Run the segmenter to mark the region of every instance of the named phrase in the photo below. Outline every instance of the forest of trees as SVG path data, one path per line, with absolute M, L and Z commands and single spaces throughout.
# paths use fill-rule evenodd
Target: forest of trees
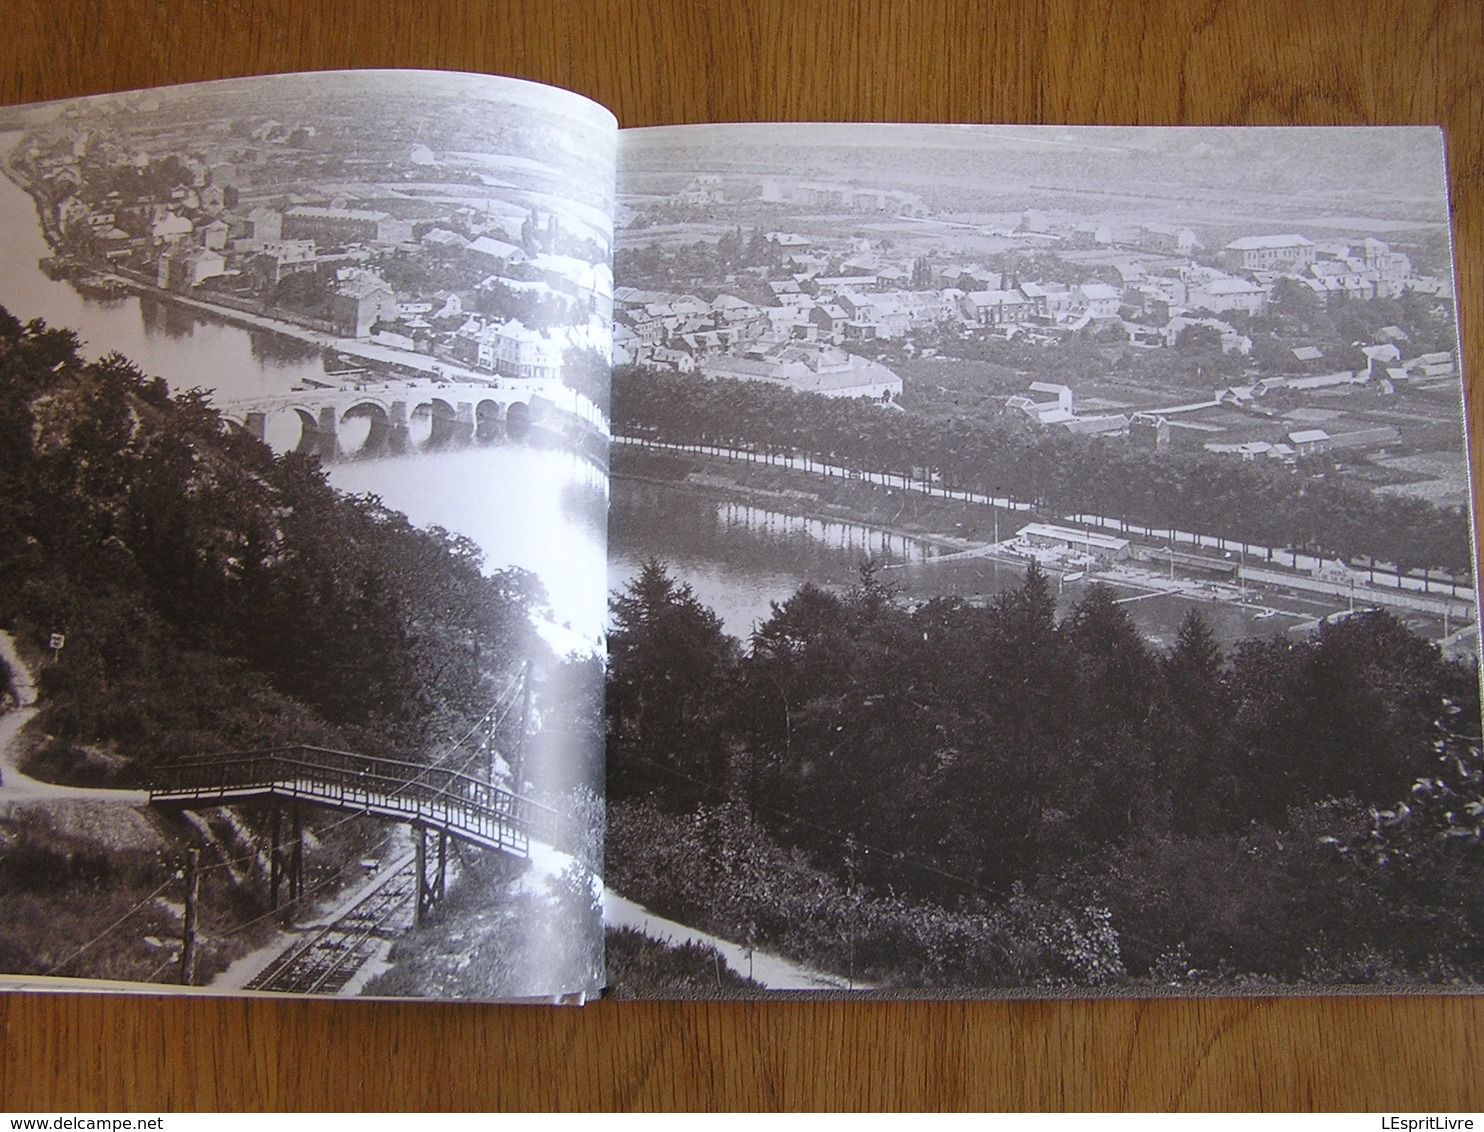
M 349 497 L 332 489 L 313 457 L 275 456 L 257 440 L 228 429 L 198 391 L 176 395 L 117 355 L 84 362 L 72 332 L 19 322 L 0 310 L 0 622 L 39 655 L 54 632 L 66 643 L 40 670 L 42 730 L 65 751 L 104 747 L 117 757 L 124 779 L 139 780 L 154 759 L 295 741 L 414 756 L 445 735 L 460 735 L 491 706 L 509 672 L 541 650 L 528 614 L 545 600 L 534 578 L 515 569 L 484 574 L 481 553 L 469 540 L 438 529 L 421 530 L 373 497 Z
M 1466 574 L 1472 573 L 1472 542 L 1467 512 L 1401 496 L 1379 496 L 1339 477 L 1295 475 L 1286 468 L 1245 463 L 1200 453 L 1158 452 L 1050 430 L 1030 430 L 1007 418 L 931 420 L 905 413 L 884 413 L 870 403 L 797 393 L 758 382 L 704 381 L 633 367 L 618 367 L 613 377 L 614 433 L 669 442 L 710 444 L 810 456 L 850 468 L 910 475 L 914 468 L 932 469 L 944 487 L 1021 500 L 1052 516 L 1088 512 L 1155 527 L 1168 526 L 1276 548 L 1289 547 L 1347 559 L 1374 558 L 1403 568 L 1440 568 Z
M 613 604 L 609 684 L 609 883 L 660 912 L 875 983 L 963 987 L 1388 982 L 1479 982 L 1484 975 L 1484 788 L 1477 666 L 1450 661 L 1386 613 L 1360 614 L 1303 639 L 1248 641 L 1226 654 L 1194 613 L 1168 652 L 1151 647 L 1105 588 L 1095 587 L 1058 622 L 1052 588 L 1034 566 L 1022 586 L 983 606 L 939 598 L 911 610 L 868 569 L 848 594 L 803 586 L 741 643 L 658 561 L 650 561 Z

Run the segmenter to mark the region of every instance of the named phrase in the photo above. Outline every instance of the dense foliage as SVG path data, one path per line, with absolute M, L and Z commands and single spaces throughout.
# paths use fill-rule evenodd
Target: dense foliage
M 1021 586 L 983 607 L 943 598 L 910 610 L 870 572 L 844 596 L 807 585 L 778 605 L 743 648 L 687 588 L 652 560 L 614 605 L 609 701 L 610 880 L 629 896 L 739 938 L 756 939 L 865 979 L 958 986 L 1119 982 L 1477 980 L 1484 976 L 1484 779 L 1476 666 L 1450 661 L 1386 613 L 1359 614 L 1304 638 L 1244 643 L 1227 655 L 1193 613 L 1167 653 L 1150 647 L 1106 589 L 1098 586 L 1058 622 L 1051 587 L 1034 566 Z
M 20 323 L 0 310 L 0 621 L 39 652 L 56 632 L 66 643 L 40 671 L 44 731 L 68 744 L 109 746 L 135 767 L 162 756 L 292 741 L 351 743 L 364 750 L 419 750 L 435 735 L 460 734 L 494 702 L 502 667 L 531 654 L 528 608 L 540 598 L 531 579 L 515 570 L 484 575 L 475 545 L 440 529 L 420 530 L 374 497 L 348 497 L 331 489 L 316 462 L 296 454 L 277 458 L 258 441 L 229 430 L 197 391 L 176 395 L 116 355 L 86 363 L 71 332 Z
M 1400 496 L 1382 496 L 1335 476 L 1298 476 L 1288 470 L 1194 453 L 1157 452 L 1049 430 L 1030 430 L 1007 418 L 927 418 L 883 411 L 867 402 L 801 394 L 756 382 L 698 381 L 659 372 L 622 367 L 615 371 L 612 397 L 615 433 L 667 442 L 713 444 L 774 453 L 801 454 L 856 470 L 909 475 L 915 469 L 929 469 L 945 487 L 1022 500 L 1049 514 L 1093 513 L 1156 527 L 1172 527 L 1275 548 L 1302 548 L 1348 559 L 1370 557 L 1408 569 L 1423 567 L 1472 572 L 1472 545 L 1466 512 Z M 1210 530 L 1215 516 L 1223 529 Z

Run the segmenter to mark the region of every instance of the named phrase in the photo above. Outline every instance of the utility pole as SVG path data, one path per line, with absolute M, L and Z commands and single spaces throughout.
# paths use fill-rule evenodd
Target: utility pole
M 524 793 L 524 781 L 523 777 L 526 737 L 531 707 L 532 694 L 531 675 L 531 663 L 528 658 L 523 665 L 523 697 L 522 714 L 512 761 L 512 785 L 516 793 Z
M 185 877 L 185 901 L 180 981 L 182 985 L 193 985 L 195 980 L 195 965 L 199 886 L 199 848 L 192 847 L 187 850 Z
M 275 803 L 271 811 L 270 828 L 269 870 L 270 876 L 270 905 L 273 910 L 277 909 L 282 864 L 280 843 L 281 839 L 280 823 L 281 819 L 280 807 Z

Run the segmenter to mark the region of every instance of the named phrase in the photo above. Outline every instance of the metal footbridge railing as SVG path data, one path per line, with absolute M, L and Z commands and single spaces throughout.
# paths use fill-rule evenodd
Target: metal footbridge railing
M 151 772 L 150 803 L 185 808 L 271 798 L 302 801 L 348 812 L 367 813 L 403 821 L 480 846 L 522 858 L 528 857 L 530 836 L 546 838 L 558 828 L 557 813 L 550 808 L 454 769 L 301 745 L 183 758 L 156 766 Z

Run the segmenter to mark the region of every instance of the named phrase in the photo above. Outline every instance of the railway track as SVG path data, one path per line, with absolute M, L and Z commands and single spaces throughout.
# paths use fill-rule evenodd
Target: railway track
M 410 853 L 387 868 L 382 879 L 333 921 L 320 927 L 312 935 L 289 948 L 249 982 L 246 989 L 288 993 L 333 995 L 339 992 L 373 956 L 383 941 L 402 932 L 410 923 L 410 907 L 416 896 L 415 857 Z

